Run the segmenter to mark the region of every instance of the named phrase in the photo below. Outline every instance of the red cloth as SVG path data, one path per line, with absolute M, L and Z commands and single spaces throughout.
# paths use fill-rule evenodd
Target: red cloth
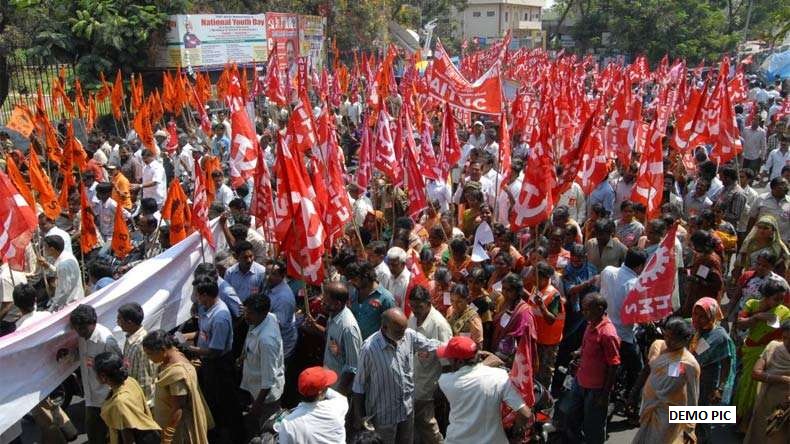
M 619 355 L 620 339 L 613 324 L 607 315 L 596 325 L 588 325 L 585 331 L 582 344 L 580 365 L 576 375 L 576 379 L 581 387 L 589 389 L 598 389 L 604 386 L 606 374 L 606 366 L 619 365 L 621 361 Z

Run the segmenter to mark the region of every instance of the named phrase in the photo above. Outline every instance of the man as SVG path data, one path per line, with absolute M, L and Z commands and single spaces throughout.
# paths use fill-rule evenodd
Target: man
M 511 174 L 507 177 L 508 183 L 499 194 L 497 202 L 497 208 L 496 221 L 501 223 L 507 227 L 510 223 L 510 213 L 511 209 L 520 195 L 523 182 L 523 175 L 521 174 L 525 163 L 520 158 L 513 158 L 511 165 Z
M 615 196 L 615 192 L 607 176 L 605 179 L 593 189 L 587 201 L 586 214 L 591 214 L 592 206 L 596 204 L 599 204 L 611 215 L 614 209 Z
M 0 259 L 0 295 L 0 336 L 13 332 L 18 321 L 23 314 L 14 304 L 14 296 L 15 286 L 25 285 L 27 281 L 25 273 L 13 270 L 8 263 L 4 262 Z
M 743 190 L 746 197 L 746 202 L 744 209 L 739 217 L 736 227 L 739 242 L 738 247 L 740 250 L 740 244 L 748 233 L 747 228 L 748 228 L 749 216 L 750 211 L 756 200 L 760 197 L 758 192 L 750 185 L 756 175 L 754 171 L 748 168 L 740 169 L 739 176 L 739 183 Z
M 459 186 L 453 196 L 453 203 L 458 204 L 461 202 L 461 198 L 465 197 L 470 188 L 479 190 L 484 196 L 483 202 L 493 206 L 496 198 L 496 188 L 494 183 L 482 175 L 482 166 L 480 162 L 476 161 L 470 163 L 467 169 L 468 175 L 462 178 Z
M 619 354 L 626 371 L 625 382 L 626 391 L 630 390 L 642 368 L 642 360 L 637 342 L 635 337 L 633 324 L 626 324 L 621 321 L 619 307 L 622 307 L 627 295 L 636 283 L 639 275 L 643 269 L 648 257 L 647 253 L 643 249 L 634 248 L 628 250 L 622 267 L 607 267 L 602 270 L 600 277 L 600 295 L 605 298 L 608 305 L 614 308 L 608 318 L 616 329 L 620 342 Z
M 699 215 L 703 210 L 708 209 L 712 206 L 712 200 L 707 196 L 711 185 L 707 179 L 700 177 L 694 182 L 696 183 L 692 192 L 687 193 L 684 199 L 684 210 L 686 215 L 691 216 Z
M 304 399 L 291 413 L 280 422 L 275 425 L 275 429 L 278 433 L 279 444 L 333 444 L 346 442 L 345 418 L 348 411 L 348 402 L 346 398 L 331 388 L 337 381 L 338 375 L 331 370 L 320 367 L 310 367 L 301 372 L 298 378 L 298 390 Z
M 359 228 L 364 224 L 365 219 L 369 213 L 373 213 L 374 209 L 370 200 L 364 193 L 364 190 L 357 184 L 352 182 L 348 184 L 347 188 L 352 205 L 352 213 L 354 217 L 354 221 Z
M 790 144 L 788 144 L 787 136 L 780 134 L 781 140 L 779 143 L 778 147 L 770 151 L 766 162 L 763 166 L 761 171 L 763 175 L 767 176 L 769 180 L 773 180 L 775 178 L 780 176 L 782 170 L 786 165 L 790 165 Z
M 144 165 L 141 159 L 132 154 L 132 150 L 128 144 L 124 143 L 119 147 L 119 168 L 122 174 L 133 184 L 139 184 L 142 180 L 142 173 Z M 136 191 L 137 187 L 133 187 L 132 190 Z
M 153 152 L 148 149 L 144 149 L 142 153 L 142 160 L 145 165 L 142 172 L 142 183 L 133 185 L 133 189 L 137 190 L 142 189 L 142 198 L 152 198 L 156 201 L 158 208 L 161 208 L 165 200 L 167 187 L 165 171 L 161 163 L 156 158 Z
M 766 131 L 762 126 L 760 118 L 754 117 L 750 127 L 745 129 L 741 136 L 743 141 L 743 167 L 752 169 L 754 171 L 759 171 L 762 162 L 765 157 L 767 149 Z
M 36 288 L 24 282 L 16 285 L 13 289 L 12 297 L 14 306 L 19 310 L 20 316 L 16 321 L 15 328 L 19 330 L 25 327 L 48 317 L 50 314 L 45 311 L 37 311 L 36 308 L 38 294 Z
M 593 229 L 593 238 L 588 240 L 585 245 L 588 260 L 597 270 L 601 270 L 607 266 L 614 266 L 618 267 L 622 264 L 628 248 L 618 239 L 613 236 L 615 228 L 613 222 L 608 219 L 599 219 L 595 221 Z
M 225 184 L 224 175 L 221 170 L 213 170 L 211 176 L 216 188 L 215 197 L 215 202 L 222 203 L 223 207 L 228 208 L 229 203 L 233 200 L 235 196 L 233 192 L 229 186 Z
M 621 215 L 620 210 L 622 202 L 631 199 L 632 190 L 635 178 L 639 170 L 639 165 L 637 162 L 633 162 L 627 168 L 623 166 L 621 168 L 621 177 L 613 183 L 615 194 L 615 200 L 611 217 L 615 220 L 619 219 Z
M 173 161 L 174 165 L 174 175 L 181 181 L 183 186 L 189 184 L 194 173 L 194 160 L 192 154 L 193 148 L 189 141 L 189 136 L 183 133 L 178 136 L 178 144 Z
M 535 292 L 528 301 L 534 317 L 537 335 L 537 351 L 539 367 L 535 379 L 545 387 L 550 387 L 554 371 L 554 366 L 565 323 L 565 302 L 559 291 L 552 285 L 551 280 L 555 273 L 554 266 L 542 261 L 535 265 L 537 278 Z
M 620 363 L 619 348 L 619 339 L 615 328 L 606 315 L 608 304 L 602 295 L 593 293 L 585 297 L 582 306 L 583 313 L 588 322 L 580 350 L 574 353 L 581 360 L 571 389 L 564 394 L 557 407 L 565 422 L 557 427 L 564 432 L 565 442 L 573 443 L 584 442 L 590 444 L 600 444 L 605 443 L 609 396 L 616 378 L 617 367 Z M 620 307 L 612 307 L 616 312 Z
M 351 393 L 351 388 L 358 365 L 359 352 L 362 342 L 361 334 L 356 320 L 347 305 L 349 292 L 345 284 L 333 282 L 324 286 L 322 294 L 322 306 L 328 317 L 325 330 L 326 336 L 323 363 L 324 367 L 334 372 L 339 378 L 331 387 L 345 396 Z M 317 326 L 311 316 L 307 321 Z
M 370 336 L 363 344 L 360 354 L 359 365 L 353 385 L 354 401 L 354 415 L 353 428 L 361 431 L 364 416 L 372 416 L 373 426 L 384 444 L 409 444 L 413 442 L 414 420 L 413 402 L 414 386 L 413 363 L 415 352 L 434 352 L 440 342 L 428 339 L 407 327 L 407 319 L 400 309 L 393 308 L 386 311 L 382 317 L 381 330 Z
M 96 219 L 97 227 L 108 249 L 112 241 L 114 230 L 116 209 L 118 204 L 114 199 L 110 197 L 113 191 L 113 185 L 107 182 L 102 182 L 97 185 L 96 190 L 96 196 L 92 202 L 94 215 Z M 130 217 L 129 213 L 125 210 L 122 210 L 125 219 Z
M 237 263 L 228 268 L 224 275 L 224 280 L 233 287 L 240 301 L 243 302 L 250 296 L 259 292 L 264 287 L 266 276 L 266 270 L 264 266 L 254 261 L 254 254 L 252 245 L 245 240 L 237 241 L 234 247 L 234 256 Z
M 392 247 L 387 253 L 387 265 L 392 276 L 386 281 L 381 284 L 391 293 L 395 300 L 397 306 L 404 310 L 405 307 L 406 291 L 409 285 L 411 278 L 411 273 L 406 266 L 406 262 L 408 258 L 407 254 L 401 247 Z
M 486 153 L 491 156 L 492 159 L 498 159 L 499 153 L 499 145 L 497 141 L 497 132 L 495 128 L 490 128 L 485 131 L 485 142 L 482 150 Z
M 283 349 L 283 345 L 277 318 L 270 311 L 271 304 L 268 296 L 264 294 L 256 294 L 246 299 L 244 303 L 244 317 L 249 326 L 249 330 L 246 337 L 243 356 L 243 368 L 241 384 L 241 389 L 247 392 L 252 400 L 252 405 L 245 418 L 245 422 L 248 438 L 259 436 L 263 423 L 274 413 L 279 409 L 279 402 L 285 383 L 285 376 Z
M 733 227 L 737 226 L 739 219 L 744 211 L 746 204 L 746 195 L 738 182 L 738 174 L 735 168 L 731 167 L 724 167 L 719 171 L 719 175 L 724 186 L 717 199 L 716 206 L 723 211 L 723 219 L 733 225 Z
M 94 357 L 105 352 L 112 352 L 122 356 L 121 351 L 110 330 L 106 327 L 97 323 L 97 314 L 92 306 L 81 304 L 74 308 L 69 317 L 69 323 L 71 327 L 78 335 L 78 348 L 70 350 L 63 348 L 58 350 L 56 357 L 58 361 L 69 356 L 73 360 L 79 359 L 85 406 L 85 429 L 89 444 L 106 444 L 108 440 L 108 429 L 100 415 L 101 407 L 110 392 L 110 388 L 99 380 L 93 366 Z
M 427 444 L 437 444 L 443 441 L 435 415 L 434 394 L 438 386 L 438 380 L 442 372 L 442 365 L 438 358 L 428 353 L 420 353 L 417 357 L 414 368 L 414 383 L 415 387 L 414 400 L 414 421 L 415 435 L 419 438 L 419 442 Z M 415 286 L 409 296 L 409 303 L 412 313 L 408 321 L 408 327 L 428 338 L 445 344 L 452 336 L 452 330 L 449 324 L 442 314 L 431 305 L 430 293 L 425 287 Z
M 425 183 L 426 187 L 426 193 L 428 201 L 436 204 L 437 209 L 441 212 L 449 211 L 451 199 L 452 197 L 450 188 L 446 182 L 440 180 L 426 179 Z
M 38 214 L 39 232 L 45 237 L 55 235 L 61 238 L 64 243 L 64 249 L 70 252 L 73 252 L 71 238 L 69 233 L 55 225 L 54 220 L 50 219 L 42 212 Z
M 484 134 L 484 124 L 479 120 L 474 122 L 472 128 L 472 132 L 469 136 L 466 144 L 471 146 L 473 148 L 481 149 L 485 146 L 486 142 L 486 134 Z
M 771 180 L 769 184 L 770 188 L 770 192 L 765 194 L 756 200 L 750 211 L 749 216 L 750 218 L 747 231 L 748 233 L 759 218 L 764 215 L 770 215 L 775 218 L 779 226 L 780 236 L 785 245 L 790 245 L 790 195 L 788 195 L 788 181 L 781 176 Z
M 218 298 L 219 290 L 216 282 L 206 277 L 202 277 L 192 282 L 198 305 L 198 332 L 185 335 L 188 341 L 194 340 L 194 345 L 187 346 L 190 352 L 200 358 L 201 364 L 198 368 L 198 381 L 208 406 L 214 418 L 215 428 L 209 431 L 210 442 L 229 443 L 243 442 L 245 435 L 239 400 L 236 395 L 236 371 L 231 351 L 233 340 L 232 318 L 227 306 Z
M 581 187 L 578 183 L 573 182 L 569 188 L 561 195 L 556 205 L 559 206 L 564 206 L 568 208 L 568 213 L 570 218 L 579 224 L 583 224 L 586 219 L 586 199 Z M 558 166 L 558 177 L 561 177 L 562 166 Z
M 222 123 L 218 123 L 213 126 L 214 134 L 211 141 L 211 154 L 214 156 L 219 158 L 223 161 L 228 159 L 231 144 L 231 140 L 226 134 L 226 128 Z
M 79 264 L 71 251 L 65 249 L 63 239 L 57 235 L 44 237 L 45 254 L 51 258 L 56 258 L 52 266 L 44 259 L 39 256 L 38 263 L 50 271 L 54 271 L 56 275 L 56 281 L 54 293 L 50 303 L 50 311 L 54 312 L 59 310 L 68 304 L 84 297 L 84 291 Z
M 276 260 L 271 263 L 265 286 L 263 291 L 269 296 L 271 303 L 271 311 L 276 317 L 279 323 L 283 346 L 283 352 L 286 359 L 291 357 L 295 348 L 298 337 L 298 333 L 295 316 L 296 306 L 295 296 L 291 288 L 286 280 L 286 264 L 280 260 Z
M 391 280 L 392 276 L 388 264 L 384 261 L 388 251 L 388 246 L 386 242 L 382 241 L 373 241 L 366 246 L 367 259 L 375 268 L 378 284 L 385 285 Z
M 132 206 L 130 183 L 128 179 L 123 174 L 116 165 L 110 165 L 108 168 L 112 186 L 112 191 L 111 198 L 117 203 L 121 204 L 122 207 L 128 210 L 131 210 Z
M 150 360 L 143 350 L 142 341 L 147 334 L 147 330 L 141 326 L 145 315 L 142 308 L 138 303 L 126 303 L 119 308 L 117 314 L 117 324 L 126 335 L 126 339 L 123 349 L 123 358 L 130 377 L 134 378 L 139 384 L 142 389 L 148 404 L 152 406 L 157 370 L 157 366 Z
M 236 242 L 240 240 L 245 240 L 252 245 L 255 263 L 262 264 L 267 263 L 268 251 L 268 244 L 262 234 L 251 227 L 251 216 L 243 216 L 238 219 L 237 222 L 228 228 L 226 223 L 227 219 L 227 212 L 220 214 L 220 223 L 228 243 L 235 246 Z M 241 199 L 235 199 L 233 200 L 243 202 Z
M 452 443 L 507 443 L 508 439 L 503 428 L 500 407 L 503 402 L 520 415 L 520 419 L 528 419 L 533 415 L 517 390 L 510 381 L 510 377 L 505 369 L 490 367 L 480 363 L 477 353 L 477 345 L 470 337 L 458 336 L 451 339 L 448 343 L 437 350 L 437 356 L 449 360 L 452 372 L 442 374 L 439 379 L 439 386 L 449 401 L 450 407 L 450 419 L 445 442 Z
M 346 276 L 352 287 L 350 308 L 358 323 L 363 341 L 380 329 L 383 313 L 396 306 L 394 298 L 386 288 L 377 283 L 377 277 L 373 265 L 368 262 L 350 264 L 346 269 Z

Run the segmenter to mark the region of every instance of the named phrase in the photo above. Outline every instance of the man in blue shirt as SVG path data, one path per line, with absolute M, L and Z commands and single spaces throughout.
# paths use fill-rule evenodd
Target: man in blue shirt
M 615 196 L 615 192 L 607 177 L 593 189 L 587 201 L 587 212 L 588 218 L 591 213 L 593 204 L 601 204 L 604 209 L 611 215 L 614 209 Z
M 357 321 L 363 341 L 381 328 L 381 321 L 383 313 L 387 310 L 396 306 L 394 298 L 388 290 L 377 283 L 375 267 L 369 261 L 358 264 L 352 264 L 346 268 L 346 276 L 352 285 L 350 289 L 351 310 Z
M 192 283 L 199 307 L 198 331 L 193 345 L 189 346 L 189 351 L 201 359 L 201 364 L 198 368 L 198 380 L 207 404 L 214 418 L 216 427 L 208 433 L 211 442 L 226 443 L 244 442 L 245 434 L 239 400 L 235 388 L 237 387 L 234 363 L 231 351 L 233 340 L 233 330 L 231 314 L 224 302 L 219 299 L 219 289 L 216 281 L 207 276 L 201 276 Z
M 296 345 L 298 335 L 295 318 L 296 304 L 295 296 L 285 279 L 286 271 L 286 263 L 275 259 L 270 266 L 268 277 L 266 281 L 265 289 L 264 293 L 267 294 L 271 302 L 270 312 L 276 316 L 279 323 L 283 346 L 283 353 L 286 360 L 292 355 Z
M 234 288 L 237 296 L 242 303 L 249 297 L 261 291 L 265 282 L 265 276 L 266 270 L 264 266 L 254 261 L 254 248 L 252 244 L 245 240 L 237 241 L 234 247 L 234 253 L 237 263 L 227 269 L 224 275 L 224 279 Z
M 225 133 L 225 127 L 220 123 L 214 125 L 214 137 L 212 138 L 211 145 L 212 152 L 211 154 L 219 158 L 223 161 L 227 160 L 230 152 L 231 141 Z

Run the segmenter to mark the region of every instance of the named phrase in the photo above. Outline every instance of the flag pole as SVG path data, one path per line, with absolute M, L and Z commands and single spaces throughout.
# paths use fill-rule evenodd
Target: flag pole
M 203 263 L 207 262 L 205 260 L 204 245 L 203 238 L 203 234 L 201 233 L 199 233 L 200 237 L 200 249 L 202 261 Z

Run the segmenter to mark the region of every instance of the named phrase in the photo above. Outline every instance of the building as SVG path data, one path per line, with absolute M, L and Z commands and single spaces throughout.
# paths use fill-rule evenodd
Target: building
M 504 36 L 509 29 L 512 33 L 512 45 L 518 47 L 524 46 L 531 47 L 545 47 L 545 34 L 542 29 L 541 12 L 545 5 L 545 0 L 467 0 L 467 5 L 465 9 L 458 11 L 454 11 L 454 20 L 457 25 L 456 32 L 458 38 L 471 42 L 476 38 L 480 44 L 488 44 Z

